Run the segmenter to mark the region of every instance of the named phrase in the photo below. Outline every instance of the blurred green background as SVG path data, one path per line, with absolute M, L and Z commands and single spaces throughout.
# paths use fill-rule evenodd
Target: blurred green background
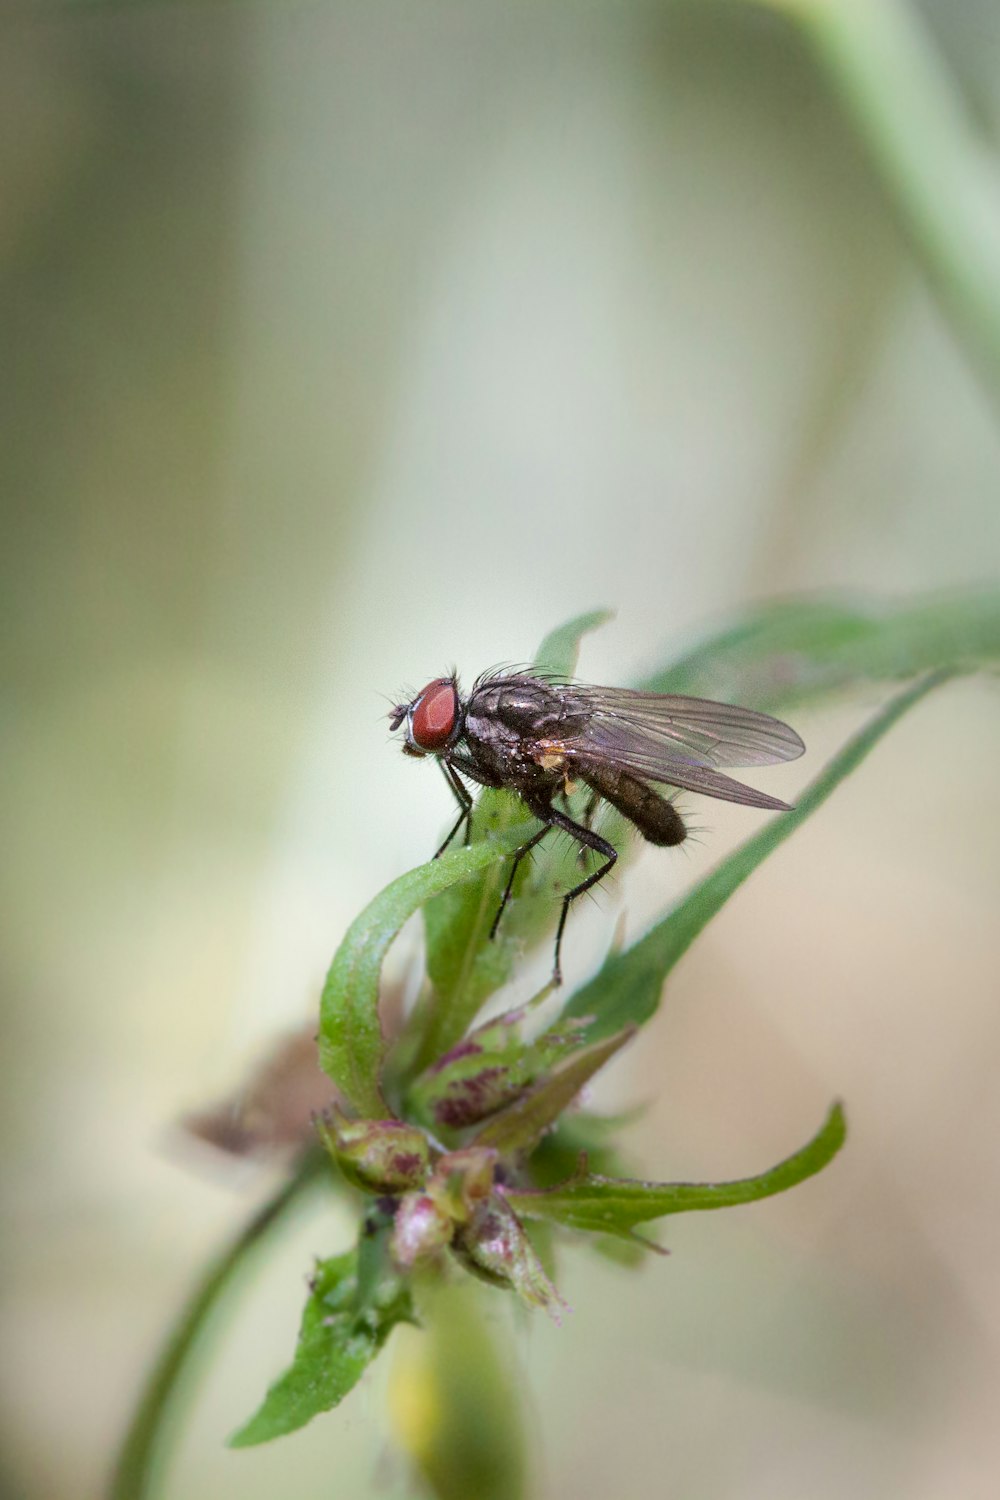
M 330 3 L 24 7 L 0 21 L 0 395 L 8 693 L 4 713 L 4 868 L 0 1485 L 25 1500 L 97 1497 L 149 1359 L 198 1266 L 266 1188 L 255 1176 L 224 1177 L 180 1147 L 171 1122 L 230 1087 L 275 1034 L 308 1020 L 338 936 L 380 885 L 427 856 L 451 809 L 441 780 L 389 744 L 384 699 L 446 671 L 528 659 L 546 629 L 585 608 L 612 605 L 618 621 L 584 643 L 581 676 L 627 682 L 750 601 L 817 588 L 887 596 L 987 581 L 1000 575 L 1000 387 L 935 297 L 923 247 L 818 59 L 787 20 L 745 4 Z M 723 1177 L 757 1171 L 807 1138 L 835 1094 L 849 1106 L 849 1148 L 829 1173 L 782 1200 L 668 1227 L 672 1257 L 633 1275 L 581 1253 L 564 1257 L 560 1285 L 576 1311 L 560 1331 L 534 1318 L 515 1339 L 546 1497 L 993 1497 L 1000 1468 L 1000 1174 L 997 685 L 964 681 L 931 697 L 732 904 L 683 964 L 657 1022 L 594 1094 L 599 1107 L 651 1101 L 629 1142 L 648 1176 Z M 341 1411 L 268 1450 L 228 1453 L 222 1444 L 290 1354 L 310 1254 L 342 1248 L 350 1228 L 329 1209 L 303 1220 L 234 1308 L 166 1489 L 184 1498 L 411 1494 L 386 1438 L 381 1368 Z M 568 978 L 583 978 L 622 908 L 631 933 L 758 821 L 752 811 L 699 802 L 691 853 L 647 852 L 570 934 Z M 915 15 L 983 142 L 1000 129 L 1000 14 L 992 0 L 928 0 Z M 811 754 L 758 783 L 791 796 L 877 698 L 794 717 Z

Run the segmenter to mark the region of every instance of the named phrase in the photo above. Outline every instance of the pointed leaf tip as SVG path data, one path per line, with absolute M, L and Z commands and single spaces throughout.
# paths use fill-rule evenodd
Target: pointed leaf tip
M 570 677 L 574 673 L 580 641 L 583 635 L 598 628 L 614 617 L 611 610 L 595 610 L 576 617 L 549 633 L 542 642 L 536 654 L 535 665 L 537 670 L 546 672 L 558 677 Z
M 522 1155 L 532 1150 L 579 1094 L 592 1077 L 635 1035 L 637 1027 L 627 1026 L 620 1032 L 586 1046 L 577 1047 L 558 1060 L 544 1076 L 512 1104 L 492 1118 L 476 1136 L 479 1144 L 492 1146 L 503 1155 Z
M 747 1204 L 790 1189 L 822 1170 L 839 1151 L 847 1135 L 843 1107 L 835 1102 L 820 1130 L 804 1147 L 769 1170 L 751 1177 L 718 1183 L 659 1183 L 591 1176 L 574 1179 L 552 1189 L 505 1191 L 508 1199 L 517 1212 L 526 1217 L 551 1220 L 579 1230 L 630 1237 L 638 1224 L 676 1213 L 717 1209 Z
M 384 1230 L 375 1249 L 365 1246 L 369 1258 L 378 1257 L 378 1265 L 363 1267 L 357 1249 L 320 1263 L 312 1280 L 292 1365 L 272 1384 L 256 1414 L 229 1438 L 229 1447 L 240 1448 L 258 1445 L 300 1429 L 315 1416 L 336 1406 L 355 1386 L 396 1325 L 414 1319 L 408 1287 L 394 1274 L 387 1259 L 388 1237 Z

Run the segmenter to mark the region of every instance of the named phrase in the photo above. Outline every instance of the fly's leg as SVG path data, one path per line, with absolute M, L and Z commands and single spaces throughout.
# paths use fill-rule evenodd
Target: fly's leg
M 588 799 L 583 816 L 583 824 L 588 830 L 592 829 L 593 820 L 600 800 L 600 795 L 595 791 L 591 791 L 591 795 Z
M 594 886 L 608 874 L 618 859 L 617 851 L 610 843 L 588 827 L 573 820 L 552 807 L 533 806 L 531 810 L 538 816 L 545 818 L 547 827 L 557 827 L 570 834 L 583 846 L 603 856 L 605 863 L 567 892 L 562 901 L 562 908 L 556 934 L 552 983 L 558 986 L 562 981 L 560 958 L 562 940 L 570 905 L 575 898 Z
M 545 836 L 550 830 L 550 826 L 547 821 L 530 839 L 515 851 L 510 871 L 500 904 L 491 927 L 489 936 L 491 940 L 495 939 L 501 918 L 510 898 L 515 877 L 521 861 Z
M 466 827 L 464 843 L 468 845 L 471 829 L 471 812 L 473 800 L 468 790 L 461 781 L 456 771 L 443 759 L 439 759 L 438 763 L 460 807 L 459 817 L 444 841 L 434 855 L 435 859 L 444 853 L 464 823 Z
M 583 812 L 582 825 L 592 832 L 593 821 L 600 801 L 600 796 L 596 791 L 592 791 Z M 578 862 L 582 870 L 586 868 L 587 858 L 587 848 L 581 845 L 578 854 Z
M 600 794 L 592 790 L 581 815 L 581 824 L 588 829 L 592 829 L 593 821 L 601 799 Z M 572 803 L 570 794 L 564 790 L 559 794 L 567 815 L 572 817 Z M 582 870 L 586 868 L 588 848 L 582 844 L 578 850 L 577 861 Z

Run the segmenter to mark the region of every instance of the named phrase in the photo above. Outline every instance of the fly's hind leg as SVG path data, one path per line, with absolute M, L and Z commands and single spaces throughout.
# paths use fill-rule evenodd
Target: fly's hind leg
M 593 822 L 601 799 L 599 793 L 592 790 L 583 811 L 582 824 L 588 831 L 593 831 Z M 578 862 L 582 870 L 587 866 L 588 846 L 581 845 L 578 854 Z
M 586 828 L 591 829 L 600 800 L 600 793 L 591 791 L 582 813 L 581 822 Z M 562 789 L 559 794 L 568 816 L 572 817 L 572 807 L 571 792 Z M 571 790 L 575 791 L 577 787 L 573 786 Z
M 599 792 L 591 791 L 581 815 L 581 824 L 590 831 L 601 799 Z M 564 790 L 559 794 L 567 815 L 572 819 L 573 807 L 570 793 Z M 577 861 L 581 869 L 585 869 L 587 865 L 588 846 L 580 845 L 577 856 Z
M 497 911 L 492 924 L 489 936 L 491 940 L 495 939 L 501 918 L 510 898 L 516 874 L 522 860 L 545 836 L 550 830 L 550 826 L 547 821 L 530 839 L 515 851 L 507 882 Z
M 592 830 L 593 821 L 600 801 L 600 796 L 598 792 L 592 790 L 584 810 L 582 822 L 588 830 Z
M 603 856 L 605 862 L 567 892 L 563 898 L 561 912 L 556 934 L 552 980 L 553 985 L 559 985 L 562 981 L 560 958 L 562 941 L 570 905 L 574 899 L 597 884 L 610 872 L 617 860 L 619 854 L 608 841 L 583 824 L 579 823 L 552 807 L 528 803 L 536 816 L 544 819 L 547 827 L 556 827 L 570 834 L 585 849 L 590 849 Z

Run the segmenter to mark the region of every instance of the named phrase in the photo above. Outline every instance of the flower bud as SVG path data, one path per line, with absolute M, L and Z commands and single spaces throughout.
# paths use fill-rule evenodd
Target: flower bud
M 498 1154 L 494 1148 L 472 1146 L 440 1156 L 427 1187 L 429 1193 L 455 1223 L 465 1222 L 475 1210 L 476 1205 L 486 1199 L 493 1190 L 494 1174 Z
M 454 1230 L 453 1221 L 431 1196 L 421 1193 L 409 1193 L 402 1198 L 396 1211 L 390 1247 L 393 1260 L 401 1270 L 411 1269 L 418 1261 L 427 1258 L 449 1244 Z
M 426 1136 L 419 1128 L 396 1120 L 374 1121 L 352 1121 L 335 1106 L 317 1121 L 318 1132 L 323 1143 L 348 1181 L 365 1192 L 381 1196 L 393 1196 L 422 1187 L 429 1171 L 430 1147 Z
M 521 1014 L 517 1012 L 486 1023 L 434 1063 L 412 1086 L 413 1101 L 420 1114 L 439 1128 L 459 1130 L 480 1122 L 517 1098 L 526 1087 L 525 1048 L 520 1031 Z
M 453 1245 L 454 1252 L 470 1271 L 492 1284 L 513 1289 L 530 1306 L 543 1308 L 558 1322 L 566 1306 L 548 1277 L 519 1219 L 501 1193 L 495 1192 L 477 1204 L 468 1221 L 460 1228 Z

